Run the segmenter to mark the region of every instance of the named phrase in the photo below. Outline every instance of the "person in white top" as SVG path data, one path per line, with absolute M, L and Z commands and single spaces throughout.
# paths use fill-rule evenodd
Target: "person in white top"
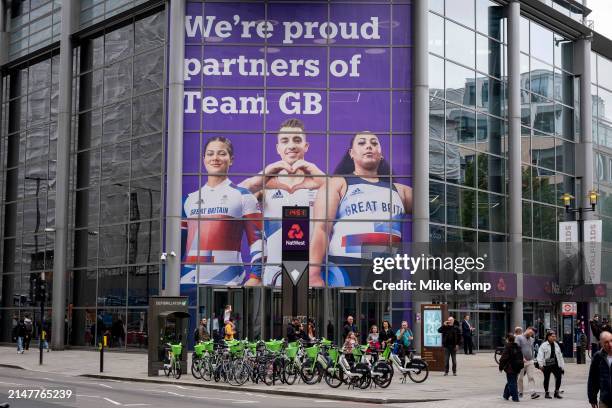
M 406 214 L 412 212 L 412 188 L 396 182 L 391 183 L 389 178 L 383 178 L 391 173 L 389 164 L 384 160 L 378 136 L 367 130 L 354 135 L 349 148 L 334 173 L 342 176 L 330 178 L 319 190 L 315 204 L 314 213 L 314 220 L 328 220 L 315 222 L 310 251 L 309 280 L 311 286 L 323 286 L 322 265 L 328 251 L 327 280 L 328 286 L 346 286 L 359 285 L 361 269 L 358 265 L 362 260 L 364 249 L 380 248 L 382 252 L 389 252 L 390 246 L 400 245 L 402 238 L 402 220 Z M 331 238 L 327 222 L 334 221 L 331 233 Z M 345 266 L 352 263 L 358 267 Z
M 257 197 L 263 204 L 264 226 L 266 241 L 265 265 L 263 275 L 263 285 L 279 286 L 281 282 L 282 228 L 282 206 L 313 206 L 318 188 L 324 183 L 324 174 L 314 163 L 304 160 L 309 148 L 305 127 L 302 121 L 298 119 L 287 119 L 281 126 L 277 135 L 276 150 L 281 160 L 271 163 L 259 174 L 243 181 L 239 186 L 247 189 Z
M 186 248 L 183 261 L 184 265 L 181 275 L 181 284 L 188 284 L 244 285 L 251 286 L 261 284 L 262 255 L 264 243 L 262 235 L 262 224 L 260 206 L 255 197 L 247 189 L 235 186 L 227 176 L 234 159 L 232 142 L 224 137 L 212 137 L 205 143 L 203 159 L 207 174 L 207 182 L 202 188 L 188 195 L 184 202 L 184 220 L 181 227 L 186 231 Z M 244 235 L 249 245 L 251 266 L 249 278 L 247 278 L 241 255 L 241 243 Z
M 555 388 L 554 397 L 558 399 L 562 398 L 559 391 L 561 384 L 562 376 L 564 373 L 564 359 L 559 345 L 556 341 L 557 339 L 555 331 L 549 331 L 546 335 L 546 340 L 539 348 L 537 358 L 538 368 L 543 371 L 544 377 L 544 382 L 545 398 L 549 399 L 552 398 L 548 392 L 551 373 L 555 378 Z

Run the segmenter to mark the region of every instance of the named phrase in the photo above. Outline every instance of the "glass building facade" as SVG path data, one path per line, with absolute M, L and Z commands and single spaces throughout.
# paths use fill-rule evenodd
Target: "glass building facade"
M 159 258 L 167 249 L 165 211 L 169 122 L 170 7 L 165 2 L 105 1 L 80 1 L 73 33 L 70 124 L 68 228 L 64 325 L 65 344 L 91 348 L 108 329 L 112 335 L 114 347 L 142 348 L 146 343 L 148 296 L 163 294 L 166 265 Z M 404 237 L 435 242 L 461 241 L 483 245 L 510 242 L 510 161 L 509 60 L 507 2 L 487 0 L 429 0 L 427 41 L 429 82 L 428 135 L 412 134 L 413 49 L 417 40 L 411 30 L 416 0 L 335 2 L 330 0 L 300 6 L 332 16 L 338 9 L 376 7 L 389 10 L 391 40 L 371 47 L 322 41 L 307 50 L 329 58 L 351 49 L 362 51 L 367 65 L 394 68 L 374 73 L 380 81 L 349 83 L 324 72 L 318 84 L 300 89 L 289 82 L 258 78 L 261 83 L 184 83 L 185 90 L 205 93 L 260 92 L 277 101 L 283 91 L 320 91 L 325 97 L 324 120 L 306 127 L 311 146 L 324 152 L 314 160 L 326 175 L 334 176 L 337 156 L 364 125 L 354 114 L 361 100 L 375 100 L 389 109 L 384 114 L 386 123 L 373 130 L 378 136 L 391 169 L 383 181 L 411 186 L 415 178 L 429 179 L 429 237 L 412 237 L 412 215 L 405 216 L 399 228 Z M 603 220 L 604 241 L 612 241 L 612 55 L 605 55 L 605 47 L 594 48 L 591 55 L 592 118 L 584 118 L 579 107 L 582 78 L 576 50 L 585 10 L 556 1 L 542 1 L 540 7 L 523 9 L 520 23 L 521 234 L 525 247 L 523 270 L 528 275 L 541 268 L 541 248 L 558 241 L 558 222 L 569 219 L 559 198 L 563 192 L 578 196 L 591 187 L 583 186 L 578 164 L 584 160 L 581 133 L 583 120 L 592 120 L 594 186 L 601 194 L 597 215 Z M 14 318 L 28 314 L 39 320 L 38 306 L 33 302 L 33 279 L 41 274 L 54 275 L 59 93 L 61 1 L 27 1 L 15 2 L 3 15 L 8 51 L 2 61 L 0 112 L 0 166 L 1 312 L 3 340 L 7 343 Z M 183 189 L 202 185 L 208 174 L 202 163 L 203 147 L 209 137 L 223 135 L 231 139 L 246 163 L 229 175 L 237 183 L 256 175 L 274 158 L 278 126 L 264 117 L 256 127 L 198 120 L 196 126 L 184 121 Z M 233 304 L 240 332 L 250 338 L 276 336 L 282 331 L 280 287 L 232 287 L 199 283 L 183 290 L 190 298 L 191 318 L 219 316 L 224 305 Z M 360 287 L 334 288 L 311 288 L 309 309 L 322 333 L 332 337 L 347 314 L 357 315 L 363 332 L 373 321 L 415 319 L 412 305 Z M 449 303 L 452 313 L 471 313 L 479 330 L 475 343 L 482 349 L 495 347 L 510 324 L 511 301 L 486 302 L 477 297 Z M 225 44 L 216 40 L 186 43 L 186 57 L 263 52 L 266 58 L 305 51 L 304 43 L 292 47 L 268 41 Z M 523 320 L 527 325 L 559 311 L 555 301 L 525 299 Z M 412 139 L 428 137 L 429 168 L 413 167 Z M 602 250 L 602 282 L 612 282 L 605 272 L 612 261 L 612 251 Z M 49 284 L 46 318 L 56 325 L 58 313 L 52 313 L 53 289 Z M 261 2 L 261 9 L 274 14 L 283 2 Z M 607 316 L 609 295 L 592 301 Z M 546 23 L 538 12 L 560 14 L 555 23 Z M 258 221 L 268 225 L 281 220 L 263 214 Z M 238 11 L 249 3 L 225 3 Z M 611 43 L 600 37 L 598 45 Z

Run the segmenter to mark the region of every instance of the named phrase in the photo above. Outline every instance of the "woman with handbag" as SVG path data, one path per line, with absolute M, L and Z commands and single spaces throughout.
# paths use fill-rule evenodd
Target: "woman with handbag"
M 550 399 L 552 398 L 549 392 L 549 383 L 551 374 L 553 374 L 555 378 L 555 385 L 554 398 L 561 399 L 560 390 L 562 376 L 564 373 L 564 359 L 559 345 L 556 341 L 557 339 L 555 331 L 549 331 L 546 335 L 546 341 L 539 347 L 537 359 L 538 368 L 543 371 L 544 377 L 544 382 L 545 398 Z
M 511 397 L 514 402 L 519 402 L 517 383 L 518 374 L 520 373 L 524 366 L 523 355 L 517 343 L 515 343 L 515 336 L 512 334 L 508 334 L 506 344 L 499 362 L 499 371 L 505 371 L 507 379 L 506 385 L 504 389 L 503 397 L 506 401 Z

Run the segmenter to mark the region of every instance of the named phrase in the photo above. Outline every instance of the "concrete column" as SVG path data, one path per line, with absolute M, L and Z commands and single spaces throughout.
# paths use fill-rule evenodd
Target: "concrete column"
M 514 0 L 509 3 L 507 12 L 508 16 L 508 102 L 509 138 L 508 166 L 509 176 L 508 207 L 509 223 L 508 227 L 509 237 L 509 260 L 510 272 L 517 275 L 517 295 L 512 305 L 512 312 L 511 323 L 512 327 L 522 326 L 523 316 L 523 267 L 522 240 L 522 180 L 521 157 L 521 100 L 520 85 L 521 81 L 520 62 L 520 1 Z
M 168 296 L 178 296 L 180 292 L 180 269 L 181 235 L 180 227 L 182 211 L 182 174 L 183 130 L 183 104 L 184 92 L 183 69 L 186 4 L 185 0 L 170 0 L 170 9 L 169 84 L 168 114 L 167 173 L 166 206 L 166 226 L 165 251 L 168 255 L 166 262 L 165 288 L 164 294 Z M 170 256 L 173 251 L 176 256 Z
M 413 161 L 414 165 L 413 172 L 413 241 L 417 243 L 424 243 L 429 242 L 429 92 L 428 69 L 428 23 L 429 15 L 428 0 L 415 0 L 413 4 L 413 21 L 414 57 L 413 62 L 414 68 L 413 79 L 414 89 L 413 112 Z M 414 345 L 417 350 L 421 348 L 421 321 L 413 327 Z M 412 302 L 413 315 L 420 312 L 420 302 Z
M 575 44 L 575 62 L 576 74 L 580 75 L 580 129 L 578 156 L 576 161 L 577 175 L 582 178 L 580 190 L 576 191 L 579 195 L 576 200 L 576 206 L 590 208 L 590 203 L 586 193 L 594 188 L 593 159 L 592 117 L 591 72 L 591 47 L 592 37 L 578 39 Z M 591 212 L 586 212 L 582 214 L 582 219 L 593 219 L 595 215 Z
M 57 160 L 56 181 L 55 240 L 53 274 L 52 319 L 52 330 L 51 345 L 54 350 L 63 350 L 65 341 L 64 322 L 66 310 L 66 297 L 67 255 L 69 212 L 69 184 L 72 98 L 73 62 L 73 47 L 71 35 L 78 26 L 78 18 L 79 2 L 74 0 L 67 0 L 62 3 L 61 18 L 59 84 L 58 122 Z

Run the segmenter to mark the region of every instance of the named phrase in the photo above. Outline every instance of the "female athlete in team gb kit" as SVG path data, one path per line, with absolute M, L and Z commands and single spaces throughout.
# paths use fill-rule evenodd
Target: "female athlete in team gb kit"
M 315 202 L 313 219 L 318 220 L 326 219 L 334 221 L 330 240 L 323 221 L 315 221 L 315 225 L 310 250 L 310 261 L 309 282 L 311 286 L 320 286 L 324 284 L 321 267 L 329 241 L 327 276 L 328 286 L 348 286 L 360 284 L 359 274 L 361 270 L 358 260 L 362 258 L 362 247 L 388 248 L 392 245 L 400 245 L 402 238 L 400 219 L 412 211 L 412 188 L 399 183 L 390 183 L 388 178 L 379 175 L 390 175 L 390 167 L 383 157 L 379 139 L 376 135 L 370 132 L 360 132 L 353 137 L 349 148 L 334 173 L 351 176 L 331 177 L 320 189 Z
M 259 203 L 253 194 L 246 189 L 233 184 L 227 175 L 234 159 L 232 142 L 224 137 L 213 137 L 208 140 L 204 148 L 203 162 L 208 176 L 206 184 L 200 189 L 188 195 L 184 203 L 184 216 L 186 220 L 183 226 L 187 229 L 186 248 L 181 283 L 198 283 L 198 271 L 200 284 L 227 285 L 259 285 L 261 281 L 261 264 L 263 249 L 261 213 Z M 245 270 L 242 264 L 241 245 L 243 234 L 245 234 L 249 245 L 252 266 L 249 278 L 245 281 Z

